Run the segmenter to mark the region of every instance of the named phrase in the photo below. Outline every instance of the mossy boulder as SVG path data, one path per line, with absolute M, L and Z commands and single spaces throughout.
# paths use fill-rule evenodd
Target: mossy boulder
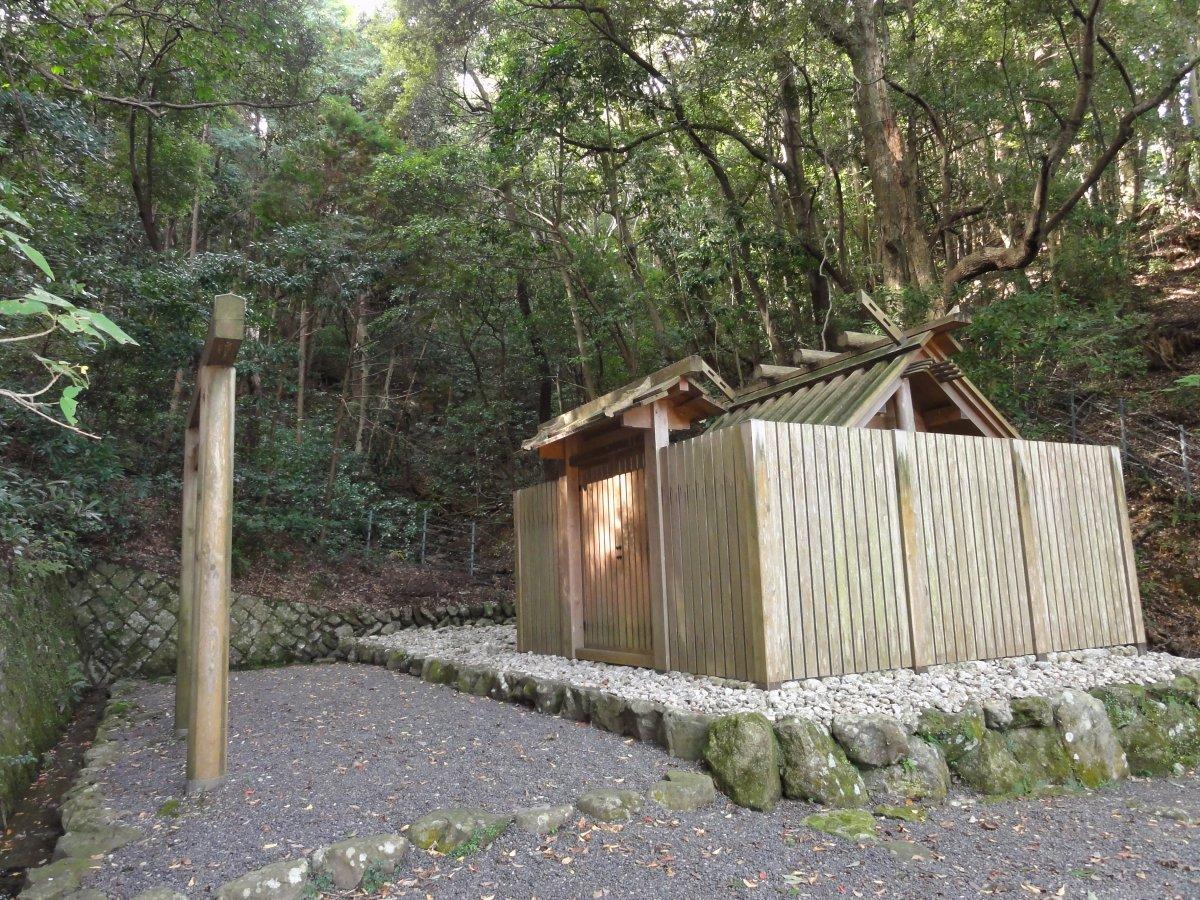
M 1103 704 L 1110 720 L 1116 727 L 1117 738 L 1126 754 L 1130 771 L 1135 775 L 1158 776 L 1174 774 L 1185 767 L 1200 764 L 1200 712 L 1190 699 L 1191 679 L 1180 679 L 1168 683 L 1146 687 L 1135 685 L 1121 685 L 1098 688 L 1090 693 Z
M 1012 718 L 1009 727 L 1013 729 L 1050 727 L 1053 723 L 1053 711 L 1051 703 L 1046 697 L 1031 697 L 1015 698 L 1010 703 Z
M 918 735 L 936 744 L 944 754 L 949 768 L 964 782 L 975 790 L 988 795 L 1013 795 L 1026 792 L 1030 784 L 1019 763 L 1008 749 L 1000 734 L 986 729 L 982 710 L 978 707 L 969 707 L 960 713 L 947 713 L 936 710 L 926 710 L 922 715 L 917 728 Z
M 1147 686 L 1146 693 L 1152 698 L 1161 702 L 1175 702 L 1185 705 L 1200 706 L 1200 681 L 1190 676 L 1179 676 L 1171 681 L 1158 683 Z
M 563 683 L 554 680 L 540 679 L 535 681 L 534 694 L 534 707 L 543 714 L 554 715 L 558 714 L 562 707 L 565 690 Z
M 314 871 L 329 875 L 335 887 L 342 891 L 349 891 L 358 887 L 368 869 L 373 869 L 382 874 L 391 874 L 408 853 L 410 842 L 401 834 L 380 834 L 372 836 L 348 839 L 316 850 L 312 858 Z
M 863 773 L 863 779 L 869 795 L 873 802 L 895 805 L 914 800 L 942 801 L 947 795 L 950 783 L 950 772 L 944 755 L 938 747 L 919 737 L 911 736 L 908 742 L 908 754 L 896 764 L 880 768 L 870 769 Z
M 875 817 L 865 810 L 857 809 L 841 809 L 827 811 L 808 816 L 802 822 L 810 828 L 847 840 L 861 843 L 875 840 L 877 833 L 877 823 Z
M 830 734 L 814 722 L 796 717 L 787 717 L 776 724 L 775 731 L 780 747 L 782 762 L 782 787 L 784 795 L 790 798 L 807 800 L 835 807 L 862 807 L 868 802 L 867 790 L 862 776 Z
M 422 664 L 421 677 L 424 681 L 435 684 L 452 684 L 457 681 L 458 673 L 457 668 L 452 664 L 436 658 L 426 658 Z
M 49 864 L 28 870 L 26 874 L 28 885 L 21 893 L 21 897 L 36 900 L 51 900 L 64 897 L 78 890 L 84 876 L 93 868 L 99 868 L 102 864 L 83 857 L 71 857 L 58 860 Z
M 1041 727 L 1027 727 L 1014 729 L 1005 733 L 1004 738 L 1009 751 L 1021 766 L 1030 785 L 1064 785 L 1072 778 L 1072 764 L 1062 737 L 1056 729 Z
M 140 829 L 113 824 L 102 828 L 86 831 L 69 831 L 60 836 L 54 849 L 54 859 L 73 857 L 89 858 L 109 853 L 144 836 Z
M 1093 788 L 1109 782 L 1126 778 L 1130 772 L 1126 754 L 1101 700 L 1082 691 L 1066 690 L 1054 700 L 1054 723 L 1061 734 L 1071 761 L 1073 776 L 1086 787 Z
M 714 720 L 709 728 L 705 757 L 719 787 L 737 805 L 764 811 L 773 809 L 781 797 L 782 789 L 780 774 L 781 756 L 777 740 L 770 722 L 761 713 L 739 713 Z
M 856 763 L 866 766 L 877 767 L 895 764 L 907 753 L 907 734 L 900 722 L 892 717 L 880 714 L 857 716 L 837 716 L 832 720 L 832 735 L 844 749 L 847 757 Z
M 617 695 L 609 692 L 599 692 L 592 702 L 590 711 L 592 724 L 604 730 L 620 735 L 637 736 L 637 723 L 635 714 L 630 708 L 629 702 Z
M 409 840 L 419 848 L 447 854 L 464 854 L 484 847 L 507 829 L 512 817 L 492 814 L 483 809 L 475 807 L 455 807 L 436 810 L 425 815 L 412 824 L 408 833 Z

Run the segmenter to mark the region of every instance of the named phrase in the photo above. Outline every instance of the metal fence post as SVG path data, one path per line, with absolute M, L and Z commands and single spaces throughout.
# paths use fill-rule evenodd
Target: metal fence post
M 1120 446 L 1122 463 L 1127 465 L 1128 459 L 1128 445 L 1126 423 L 1125 401 L 1123 397 L 1118 400 L 1118 404 L 1120 435 Z
M 1186 429 L 1182 424 L 1179 428 L 1179 436 L 1181 460 L 1183 475 L 1184 490 L 1190 496 L 1192 492 L 1192 482 Z
M 420 550 L 420 564 L 424 565 L 426 561 L 426 554 L 427 532 L 428 520 L 429 512 L 427 508 L 423 511 Z
M 476 533 L 476 523 L 472 522 L 470 528 L 470 543 L 468 567 L 469 571 L 469 577 L 473 577 L 475 568 L 475 555 Z
M 1077 426 L 1077 418 L 1076 399 L 1075 392 L 1071 391 L 1069 397 L 1069 431 L 1071 443 L 1078 443 Z

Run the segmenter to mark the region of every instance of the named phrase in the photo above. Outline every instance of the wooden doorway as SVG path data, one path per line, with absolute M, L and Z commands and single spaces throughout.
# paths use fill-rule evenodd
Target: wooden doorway
M 650 576 L 644 459 L 640 447 L 580 470 L 580 517 L 582 553 L 582 597 L 583 645 L 577 654 L 582 658 L 611 663 L 644 666 L 653 666 L 653 639 L 650 596 Z

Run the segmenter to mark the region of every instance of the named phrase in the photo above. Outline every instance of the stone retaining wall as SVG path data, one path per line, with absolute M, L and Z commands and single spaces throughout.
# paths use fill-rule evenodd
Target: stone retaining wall
M 151 677 L 173 674 L 176 666 L 176 630 L 179 601 L 177 579 L 154 572 L 101 563 L 77 577 L 72 589 L 75 613 L 83 638 L 89 676 L 97 682 L 132 676 Z M 481 621 L 503 622 L 516 614 L 512 602 L 441 603 L 429 610 L 397 607 L 375 611 L 334 611 L 299 602 L 274 601 L 235 592 L 231 598 L 230 664 L 235 668 L 250 668 L 310 661 L 330 656 L 343 636 L 389 633 L 400 628 L 432 624 L 462 624 Z
M 762 810 L 771 809 L 782 796 L 846 808 L 875 807 L 876 814 L 917 802 L 939 802 L 946 797 L 953 776 L 961 785 L 986 796 L 1011 797 L 1096 787 L 1132 776 L 1172 775 L 1200 765 L 1200 679 L 1181 670 L 1170 680 L 1150 685 L 1124 684 L 971 705 L 956 714 L 927 708 L 913 727 L 887 715 L 834 715 L 831 728 L 792 715 L 773 722 L 756 711 L 717 717 L 619 696 L 606 690 L 484 666 L 460 664 L 447 658 L 387 646 L 377 639 L 347 637 L 336 650 L 340 658 L 379 665 L 478 696 L 527 705 L 541 712 L 593 724 L 601 729 L 661 745 L 674 757 L 706 761 L 717 783 L 735 804 Z

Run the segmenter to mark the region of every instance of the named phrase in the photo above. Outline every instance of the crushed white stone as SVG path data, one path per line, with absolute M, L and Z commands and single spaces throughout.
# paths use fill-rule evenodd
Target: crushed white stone
M 834 715 L 880 713 L 891 715 L 911 725 L 923 709 L 931 707 L 954 713 L 969 704 L 1026 696 L 1050 696 L 1069 688 L 1082 690 L 1113 683 L 1155 683 L 1184 673 L 1200 675 L 1200 661 L 1159 653 L 1136 654 L 1133 648 L 1092 649 L 1050 654 L 1046 662 L 1030 656 L 935 666 L 920 674 L 906 669 L 787 682 L 771 692 L 717 678 L 566 659 L 562 657 L 517 652 L 514 624 L 409 629 L 361 639 L 363 643 L 513 675 L 555 679 L 574 686 L 603 689 L 627 699 L 649 700 L 663 706 L 719 715 L 755 710 L 774 720 L 795 714 L 829 725 Z

